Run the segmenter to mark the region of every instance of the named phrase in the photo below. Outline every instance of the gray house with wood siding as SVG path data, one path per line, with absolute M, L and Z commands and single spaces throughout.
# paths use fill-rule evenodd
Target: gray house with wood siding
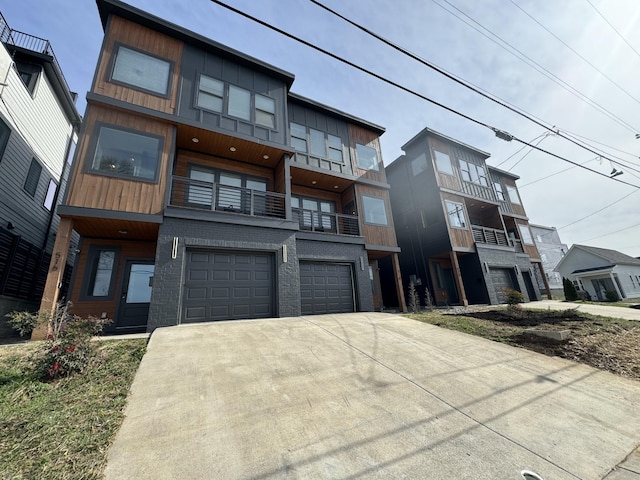
M 0 13 L 0 266 L 0 321 L 9 311 L 26 309 L 35 310 L 40 303 L 59 220 L 55 211 L 66 185 L 70 168 L 69 161 L 72 156 L 81 120 L 75 106 L 75 94 L 70 91 L 49 41 L 11 28 Z M 68 265 L 61 263 L 62 296 L 66 295 L 74 251 L 66 256 Z M 0 334 L 10 333 L 1 323 Z M 75 242 L 69 245 L 75 250 Z
M 67 195 L 59 210 L 62 220 L 54 251 L 62 257 L 68 249 L 69 235 L 75 231 L 81 235 L 80 253 L 70 296 L 77 314 L 114 318 L 111 330 L 125 333 L 184 323 L 373 310 L 382 306 L 377 261 L 388 257 L 396 271 L 395 290 L 402 299 L 397 246 L 379 140 L 384 128 L 290 92 L 295 77 L 287 72 L 116 0 L 97 0 L 105 36 L 91 90 Z M 42 306 L 46 310 L 57 300 L 59 271 L 51 266 Z
M 541 290 L 546 291 L 544 271 L 516 185 L 517 176 L 486 165 L 489 154 L 426 127 L 402 147 L 405 153 L 386 168 L 388 181 L 391 185 L 391 201 L 398 242 L 401 249 L 400 260 L 403 283 L 415 285 L 423 303 L 427 289 L 435 305 L 495 304 L 505 302 L 504 288 L 509 288 L 521 291 L 527 300 L 539 300 Z M 384 299 L 392 306 L 395 299 Z M 382 269 L 389 270 L 385 261 Z

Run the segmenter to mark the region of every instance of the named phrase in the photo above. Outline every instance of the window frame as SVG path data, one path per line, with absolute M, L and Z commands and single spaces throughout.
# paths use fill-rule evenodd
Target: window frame
M 28 62 L 14 61 L 14 68 L 20 79 L 22 84 L 29 93 L 32 98 L 36 95 L 37 88 L 42 71 L 42 66 Z M 26 82 L 22 75 L 28 75 L 30 79 Z
M 496 191 L 496 197 L 498 201 L 505 202 L 507 201 L 507 197 L 505 195 L 505 190 L 503 189 L 503 185 L 499 182 L 493 182 L 495 193 Z
M 362 217 L 365 224 L 380 226 L 388 227 L 390 226 L 389 221 L 390 217 L 387 210 L 387 203 L 383 197 L 379 197 L 370 195 L 362 194 L 361 197 L 363 214 Z M 381 223 L 369 220 L 368 217 L 366 204 L 365 199 L 369 199 L 373 200 L 377 202 L 382 202 L 383 209 L 385 217 L 385 223 Z
M 517 205 L 522 206 L 522 201 L 519 195 L 519 193 L 516 186 L 511 185 L 507 184 L 508 185 L 505 185 L 507 191 L 507 195 L 509 199 L 510 203 Z M 515 200 L 513 197 L 511 192 L 515 192 Z
M 425 152 L 422 152 L 422 153 L 414 158 L 410 160 L 411 170 L 414 177 L 419 175 L 423 173 L 428 170 L 428 162 L 427 157 Z M 424 161 L 420 163 L 425 167 L 419 170 L 421 171 L 416 172 L 416 165 L 420 166 L 418 163 L 419 160 L 424 160 Z
M 152 95 L 167 99 L 170 98 L 173 84 L 173 74 L 175 66 L 175 61 L 140 49 L 120 42 L 114 42 L 112 58 L 107 81 L 112 83 L 135 89 Z M 116 69 L 117 58 L 121 48 L 123 48 L 142 55 L 167 63 L 169 67 L 167 75 L 167 79 L 165 92 L 163 93 L 118 79 L 114 77 Z
M 194 107 L 197 109 L 204 110 L 209 112 L 213 112 L 217 114 L 224 114 L 226 107 L 225 96 L 226 98 L 226 82 L 206 74 L 199 72 L 198 77 L 197 86 L 195 90 L 195 97 Z M 220 97 L 210 92 L 201 90 L 202 77 L 206 77 L 206 78 L 222 84 L 222 94 Z M 207 95 L 214 96 L 212 97 L 220 98 L 221 102 L 221 108 L 219 111 L 199 104 L 200 92 L 203 92 Z
M 91 174 L 140 182 L 151 183 L 157 184 L 159 181 L 161 166 L 163 159 L 165 136 L 112 124 L 103 122 L 96 122 L 94 126 L 91 143 L 90 147 L 88 151 L 90 154 L 86 156 L 84 167 L 84 172 Z M 114 173 L 104 170 L 94 169 L 93 166 L 100 138 L 100 134 L 103 128 L 141 136 L 158 140 L 157 157 L 157 162 L 155 170 L 154 178 L 147 178 L 118 173 Z
M 58 183 L 52 178 L 50 178 L 48 188 L 47 186 L 47 191 L 43 200 L 42 205 L 46 210 L 51 212 L 55 209 L 55 205 L 56 195 L 58 188 Z M 51 198 L 51 203 L 48 207 L 47 205 L 49 198 Z M 50 197 L 50 193 L 52 188 L 53 185 L 53 192 Z
M 98 301 L 110 301 L 114 299 L 115 286 L 118 275 L 120 263 L 120 258 L 121 248 L 116 245 L 90 245 L 85 268 L 83 275 L 82 285 L 80 293 L 80 300 L 85 301 L 91 300 Z M 114 252 L 114 257 L 107 295 L 103 296 L 96 296 L 89 292 L 95 288 L 95 279 L 97 272 L 98 263 L 101 252 Z
M 440 173 L 451 176 L 455 176 L 455 174 L 452 160 L 450 155 L 440 150 L 433 148 L 433 158 L 436 168 L 436 170 Z M 444 171 L 440 169 L 439 160 L 438 162 L 440 156 L 446 156 L 448 163 L 450 171 Z
M 445 200 L 445 209 L 449 225 L 452 228 L 467 230 L 469 229 L 469 224 L 467 220 L 463 203 L 457 202 L 450 200 Z M 453 214 L 457 215 L 458 221 L 462 224 L 463 225 L 459 226 L 453 224 L 451 215 Z M 450 211 L 450 205 L 455 206 L 455 211 Z M 462 216 L 462 221 L 460 221 L 460 213 Z
M 253 92 L 253 113 L 255 118 L 254 123 L 262 127 L 275 131 L 277 130 L 277 117 L 276 113 L 277 109 L 277 104 L 276 99 L 270 96 L 255 92 Z M 273 111 L 271 112 L 259 107 L 258 106 L 258 100 L 259 96 L 260 97 L 269 101 L 272 102 L 273 107 Z M 269 125 L 262 123 L 258 121 L 258 111 L 265 115 L 267 115 L 273 120 L 273 124 Z
M 43 167 L 41 163 L 33 156 L 23 185 L 23 189 L 27 194 L 35 199 L 38 188 L 42 174 Z M 34 182 L 32 178 L 32 172 L 36 171 L 37 168 L 37 177 Z M 33 191 L 31 191 L 30 184 L 33 184 Z
M 377 148 L 365 144 L 357 143 L 356 141 L 355 145 L 356 159 L 356 163 L 359 168 L 364 170 L 371 171 L 380 172 L 380 156 Z M 367 149 L 372 150 L 376 154 L 375 158 L 376 160 L 374 165 L 370 168 L 361 164 L 360 159 L 361 156 L 359 152 L 359 147 L 363 149 Z
M 487 173 L 485 167 L 481 165 L 461 159 L 458 159 L 461 176 L 463 181 L 488 188 L 489 184 L 487 178 Z M 465 173 L 466 175 L 469 178 L 465 178 Z
M 524 244 L 533 246 L 535 243 L 531 230 L 529 226 L 529 225 L 518 223 L 518 227 L 519 233 L 520 238 Z M 524 231 L 528 232 L 528 236 L 528 237 L 530 241 L 528 241 L 523 237 L 527 236 L 523 234 Z
M 292 194 L 290 199 L 298 201 L 298 207 L 292 206 L 292 211 L 300 210 L 302 217 L 298 219 L 299 224 L 313 229 L 313 231 L 336 231 L 337 213 L 337 206 L 335 201 L 327 199 L 295 194 Z M 304 201 L 311 202 L 315 202 L 316 209 L 305 208 Z M 313 212 L 310 219 L 305 217 L 305 213 L 310 211 Z M 323 210 L 323 204 L 329 206 L 329 211 Z M 313 215 L 314 212 L 318 215 Z
M 328 162 L 342 165 L 346 165 L 344 150 L 345 144 L 341 136 L 332 134 L 328 132 L 299 123 L 290 120 L 289 124 L 290 136 L 291 139 L 289 144 L 295 151 L 307 156 L 328 161 Z M 311 130 L 321 133 L 323 135 L 324 147 L 324 157 L 311 152 Z M 294 134 L 294 130 L 293 126 L 304 128 L 305 132 L 305 136 L 304 138 Z M 305 142 L 305 150 L 298 149 L 298 148 L 292 144 L 294 139 Z M 330 143 L 330 137 L 340 140 L 340 149 Z M 331 158 L 331 151 L 340 152 L 341 160 L 338 160 Z
M 2 162 L 3 157 L 10 138 L 12 133 L 11 127 L 5 122 L 3 118 L 0 117 L 0 162 Z

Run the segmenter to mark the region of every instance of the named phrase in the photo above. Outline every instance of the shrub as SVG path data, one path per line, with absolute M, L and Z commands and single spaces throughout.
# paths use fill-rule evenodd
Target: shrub
M 420 301 L 418 293 L 414 282 L 410 282 L 408 291 L 409 295 L 409 304 L 408 306 L 411 312 L 416 313 L 420 313 Z
M 5 315 L 7 316 L 9 325 L 22 337 L 28 337 L 38 324 L 42 323 L 44 320 L 39 314 L 35 314 L 31 312 L 21 311 L 14 311 Z
M 504 288 L 503 292 L 505 296 L 506 303 L 508 304 L 508 309 L 518 311 L 520 310 L 520 304 L 524 302 L 524 295 L 520 292 L 516 290 L 508 288 Z
M 564 293 L 566 301 L 574 301 L 578 300 L 578 295 L 575 287 L 572 282 L 568 279 L 567 278 L 563 278 L 563 285 Z
M 616 291 L 611 290 L 607 290 L 605 293 L 605 298 L 606 296 L 607 301 L 612 302 L 616 302 L 620 300 L 620 299 Z

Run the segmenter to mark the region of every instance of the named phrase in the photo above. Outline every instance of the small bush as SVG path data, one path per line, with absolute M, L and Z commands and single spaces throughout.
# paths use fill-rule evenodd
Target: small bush
M 44 321 L 41 315 L 30 312 L 22 311 L 13 311 L 6 315 L 9 325 L 22 337 L 29 337 L 37 325 Z
M 524 302 L 524 295 L 520 292 L 516 290 L 508 288 L 504 288 L 503 291 L 505 298 L 509 310 L 516 310 L 516 311 L 520 310 L 520 304 Z
M 408 289 L 409 297 L 409 303 L 408 307 L 412 313 L 420 313 L 420 301 L 418 293 L 415 285 L 412 281 L 409 285 L 409 291 Z
M 563 285 L 564 293 L 566 301 L 574 301 L 578 300 L 578 295 L 575 287 L 572 282 L 568 279 L 567 278 L 563 278 Z
M 608 290 L 605 293 L 605 298 L 610 302 L 616 302 L 620 300 L 620 299 L 616 291 Z

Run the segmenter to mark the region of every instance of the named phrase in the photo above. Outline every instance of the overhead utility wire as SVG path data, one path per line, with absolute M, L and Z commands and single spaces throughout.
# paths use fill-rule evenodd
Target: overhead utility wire
M 583 141 L 588 140 L 589 142 L 597 144 L 627 155 L 631 156 L 635 158 L 640 158 L 636 153 L 629 152 L 595 140 L 567 130 L 565 129 L 558 129 L 565 134 L 570 136 L 577 137 Z M 620 158 L 619 156 L 615 158 Z
M 510 155 L 497 165 L 496 164 L 496 168 L 498 168 L 526 148 L 528 148 L 525 146 L 520 147 L 517 151 Z M 533 138 L 533 139 L 529 141 L 532 142 L 538 139 L 543 136 L 546 132 Z
M 534 151 L 533 148 L 527 152 L 513 165 L 506 170 L 509 172 L 514 168 L 522 161 L 531 153 Z M 545 133 L 542 138 L 537 141 L 535 145 L 537 146 L 549 136 L 551 135 L 555 135 L 548 132 L 545 132 Z
M 538 182 L 549 178 L 556 175 L 563 173 L 577 167 L 574 165 L 570 166 L 570 167 L 545 176 L 527 183 L 525 184 L 518 185 L 518 189 L 523 189 L 523 188 Z M 585 162 L 581 164 L 584 165 L 596 159 L 600 157 L 596 157 L 590 159 Z
M 627 45 L 639 58 L 640 54 L 626 39 L 604 16 L 596 7 L 590 0 L 586 0 L 587 2 L 609 26 Z
M 596 214 L 601 212 L 606 209 L 620 202 L 630 196 L 640 191 L 636 189 L 613 202 L 603 207 L 598 210 L 576 220 L 568 224 L 561 227 L 557 228 L 557 230 L 563 229 L 570 226 L 580 222 L 586 219 L 591 217 Z
M 524 9 L 513 0 L 509 0 L 511 3 L 537 24 L 561 43 L 568 49 L 590 66 L 597 72 L 615 86 L 625 93 L 626 95 L 640 105 L 640 100 L 634 96 L 605 73 L 565 42 L 559 37 Z
M 286 37 L 302 44 L 366 74 L 439 107 L 447 111 L 493 131 L 498 138 L 507 141 L 516 141 L 559 159 L 581 167 L 591 172 L 618 182 L 624 184 L 640 189 L 640 187 L 616 178 L 612 178 L 605 174 L 590 169 L 570 160 L 531 144 L 495 127 L 467 115 L 413 90 L 339 56 L 312 43 L 283 30 L 225 3 L 220 0 L 210 0 L 214 3 L 222 7 L 276 32 Z M 555 133 L 554 131 L 543 125 L 547 129 Z
M 638 223 L 615 231 L 600 235 L 586 240 L 582 240 L 578 243 L 588 242 L 597 239 L 617 233 L 634 228 L 640 226 L 640 223 Z
M 471 17 L 447 0 L 441 0 L 448 4 L 451 8 L 455 9 L 471 21 L 490 34 L 493 38 L 442 5 L 435 0 L 430 0 L 435 4 L 491 41 L 535 70 L 544 75 L 585 103 L 591 106 L 626 128 L 633 133 L 638 133 L 637 129 L 608 110 L 597 102 L 575 88 L 532 59 L 524 53 Z M 502 44 L 497 41 L 494 37 L 498 39 Z M 518 52 L 517 56 L 514 52 Z
M 522 110 L 494 97 L 493 95 L 486 93 L 468 82 L 446 71 L 434 64 L 385 38 L 350 19 L 323 4 L 317 0 L 309 0 L 314 4 L 346 22 L 414 60 L 453 81 L 524 118 L 589 152 L 599 156 L 609 161 L 613 161 L 602 153 L 595 150 L 577 140 L 563 134 L 555 126 L 550 127 L 543 121 L 533 117 L 532 115 L 525 113 Z M 342 59 L 330 53 L 333 58 L 343 61 Z M 265 23 L 268 28 L 275 28 L 271 26 Z M 291 36 L 290 38 L 301 41 L 295 37 Z M 211 0 L 219 4 L 221 3 L 216 0 Z M 309 46 L 316 48 L 314 44 Z M 403 87 L 405 91 L 409 90 Z M 285 35 L 290 36 L 286 32 Z

